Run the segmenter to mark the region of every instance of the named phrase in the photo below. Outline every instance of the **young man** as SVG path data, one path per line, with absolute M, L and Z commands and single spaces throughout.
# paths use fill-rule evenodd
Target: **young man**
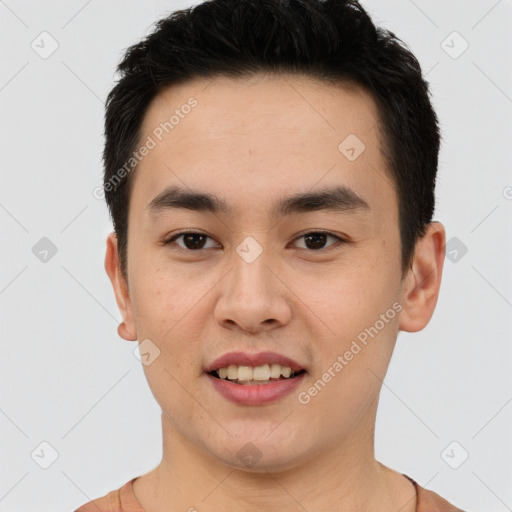
M 376 28 L 364 10 L 354 0 L 213 0 L 163 19 L 144 41 L 130 48 L 119 68 L 122 77 L 107 99 L 104 189 L 116 231 L 108 237 L 105 263 L 123 319 L 118 331 L 122 339 L 138 340 L 148 384 L 162 409 L 163 459 L 154 470 L 79 508 L 78 512 L 277 511 L 326 511 L 427 512 L 460 510 L 410 478 L 374 460 L 374 431 L 379 395 L 399 331 L 416 332 L 426 327 L 435 309 L 442 275 L 445 240 L 444 226 L 432 219 L 440 134 L 418 61 L 392 33 Z

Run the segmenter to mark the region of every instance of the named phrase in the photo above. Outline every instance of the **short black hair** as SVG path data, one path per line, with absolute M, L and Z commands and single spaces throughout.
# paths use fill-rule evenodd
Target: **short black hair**
M 376 103 L 382 152 L 398 196 L 402 274 L 411 264 L 417 239 L 424 235 L 426 225 L 431 221 L 435 204 L 434 194 L 440 139 L 438 120 L 429 98 L 430 92 L 417 60 L 404 43 L 390 31 L 374 25 L 365 9 L 355 0 L 208 0 L 198 5 L 174 12 L 155 23 L 154 30 L 141 41 L 127 49 L 117 69 L 120 76 L 107 98 L 105 115 L 104 178 L 105 197 L 118 241 L 121 272 L 127 276 L 127 238 L 130 191 L 136 164 L 128 173 L 126 167 L 139 143 L 142 122 L 152 100 L 165 88 L 198 78 L 233 77 L 249 77 L 257 73 L 305 75 L 332 84 L 351 84 L 362 88 L 369 93 Z

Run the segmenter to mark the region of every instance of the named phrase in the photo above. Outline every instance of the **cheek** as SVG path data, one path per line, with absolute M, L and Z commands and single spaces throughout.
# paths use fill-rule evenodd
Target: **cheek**
M 310 418 L 318 418 L 317 428 L 322 430 L 326 439 L 333 439 L 340 435 L 340 431 L 348 432 L 377 397 L 391 357 L 396 338 L 398 321 L 396 294 L 398 290 L 396 280 L 359 270 L 344 276 L 336 281 L 332 279 L 327 286 L 309 292 L 321 321 L 314 321 L 323 334 L 315 341 L 318 360 L 308 386 L 303 389 L 302 399 L 311 401 L 304 407 Z M 330 422 L 325 423 L 325 411 L 329 411 Z
M 322 281 L 322 286 L 308 287 L 308 304 L 314 304 L 313 308 L 319 319 L 315 320 L 316 328 L 322 330 L 318 340 L 317 353 L 319 357 L 314 377 L 322 379 L 322 375 L 329 371 L 324 377 L 329 381 L 318 403 L 325 401 L 324 406 L 329 402 L 342 400 L 352 411 L 352 416 L 357 413 L 357 409 L 374 396 L 381 384 L 378 376 L 383 378 L 393 351 L 398 329 L 398 316 L 401 306 L 398 302 L 400 287 L 399 268 L 391 265 L 384 254 L 380 259 L 376 254 L 371 257 L 366 258 L 346 271 L 339 269 L 338 274 Z
M 380 314 L 385 313 L 399 297 L 400 283 L 398 271 L 386 264 L 375 255 L 358 259 L 358 262 L 344 268 L 340 267 L 335 269 L 319 281 L 304 281 L 303 295 L 307 298 L 307 302 L 325 325 L 330 328 L 326 332 L 344 339 L 357 335 L 359 331 L 372 324 L 379 319 Z
M 142 324 L 142 328 L 150 328 L 152 332 L 160 338 L 175 325 L 184 314 L 192 307 L 195 295 L 199 293 L 192 284 L 191 280 L 181 273 L 148 260 L 145 265 L 138 268 L 131 287 L 131 295 L 134 312 L 137 322 Z
M 173 287 L 169 287 L 165 281 L 157 280 L 146 275 L 146 279 L 142 282 L 137 282 L 132 288 L 131 292 L 134 315 L 138 330 L 144 331 L 149 330 L 153 336 L 161 339 L 166 332 L 171 329 L 176 317 L 179 313 L 177 306 L 178 302 L 176 283 Z M 140 331 L 140 336 L 144 333 Z
M 139 341 L 149 339 L 156 348 L 157 357 L 149 364 L 143 367 L 149 387 L 161 408 L 174 418 L 188 415 L 191 407 L 190 396 L 183 390 L 190 388 L 190 382 L 197 377 L 200 348 L 198 341 L 201 337 L 198 332 L 199 322 L 191 322 L 194 312 L 194 306 L 202 295 L 199 290 L 192 292 L 186 288 L 184 282 L 164 275 L 156 269 L 151 273 L 141 273 L 145 278 L 134 282 L 132 289 L 132 302 Z
M 212 285 L 208 280 L 197 280 L 183 274 L 179 275 L 175 272 L 171 273 L 155 267 L 153 271 L 141 272 L 140 275 L 144 277 L 134 281 L 131 292 L 134 315 L 139 340 L 150 339 L 162 352 L 161 362 L 166 365 L 171 373 L 194 376 L 198 371 L 197 367 L 200 354 L 204 319 L 200 320 L 200 315 L 204 315 L 205 294 Z

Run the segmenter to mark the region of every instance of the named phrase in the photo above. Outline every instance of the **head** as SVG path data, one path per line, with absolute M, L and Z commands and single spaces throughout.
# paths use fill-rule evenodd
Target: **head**
M 212 0 L 162 19 L 148 37 L 128 49 L 119 69 L 121 76 L 107 100 L 104 188 L 115 231 L 108 239 L 106 265 L 124 321 L 118 333 L 125 339 L 149 340 L 162 354 L 144 369 L 152 391 L 175 430 L 205 452 L 236 465 L 235 452 L 248 440 L 263 450 L 263 467 L 290 466 L 352 434 L 358 421 L 372 422 L 379 392 L 399 330 L 418 331 L 428 323 L 436 305 L 445 247 L 443 225 L 432 222 L 440 134 L 426 84 L 415 56 L 390 32 L 377 27 L 356 1 Z M 293 397 L 253 407 L 235 405 L 212 389 L 207 370 L 216 357 L 236 350 L 279 352 L 299 362 L 306 373 Z M 283 419 L 283 402 L 297 410 L 272 436 L 265 436 Z M 206 409 L 211 404 L 223 420 L 220 428 Z M 344 406 L 327 417 L 327 411 L 340 401 Z

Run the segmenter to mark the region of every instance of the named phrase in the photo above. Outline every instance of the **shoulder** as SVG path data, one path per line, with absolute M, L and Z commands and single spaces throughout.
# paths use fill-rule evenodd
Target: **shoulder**
M 73 512 L 125 512 L 125 506 L 128 504 L 133 505 L 134 498 L 132 484 L 135 478 L 125 483 L 121 488 L 112 491 L 102 497 L 98 498 L 86 503 Z
M 450 503 L 438 494 L 430 490 L 428 490 L 420 486 L 417 482 L 407 475 L 403 475 L 412 482 L 416 489 L 417 493 L 417 507 L 416 512 L 466 512 Z
M 119 491 L 112 491 L 103 497 L 95 499 L 92 501 L 86 503 L 79 508 L 74 511 L 77 512 L 123 512 L 119 505 L 116 509 L 115 503 L 119 500 L 117 495 Z

